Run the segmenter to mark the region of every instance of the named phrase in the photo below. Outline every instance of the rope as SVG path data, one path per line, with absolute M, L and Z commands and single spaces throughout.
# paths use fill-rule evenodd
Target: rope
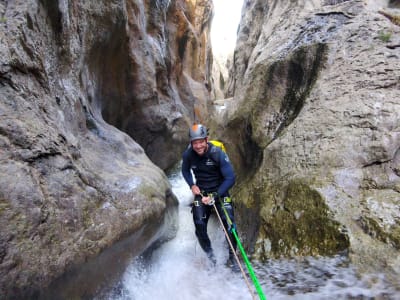
M 266 298 L 258 281 L 250 262 L 239 239 L 233 223 L 230 218 L 224 206 L 222 204 L 221 206 L 224 213 L 229 226 L 232 228 L 231 230 L 237 242 L 239 248 L 248 270 L 250 274 L 251 279 L 252 279 L 255 286 L 260 299 L 262 300 L 266 300 Z
M 222 220 L 215 204 L 215 201 L 213 205 L 213 206 L 216 212 L 218 218 L 221 224 L 227 239 L 230 247 L 240 268 L 242 274 L 245 280 L 246 284 L 253 299 L 254 300 L 256 299 L 256 297 L 254 293 L 247 277 L 245 273 L 241 263 L 237 255 L 232 243 L 230 239 L 227 231 L 223 224 Z

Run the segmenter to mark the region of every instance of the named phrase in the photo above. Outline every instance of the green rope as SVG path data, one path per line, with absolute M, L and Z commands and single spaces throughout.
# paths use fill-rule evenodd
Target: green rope
M 254 285 L 259 296 L 260 300 L 266 300 L 266 297 L 257 278 L 249 260 L 241 243 L 234 226 L 223 204 L 221 206 L 223 210 L 227 220 L 228 224 L 230 227 L 234 237 L 235 237 L 238 246 L 244 260 Z

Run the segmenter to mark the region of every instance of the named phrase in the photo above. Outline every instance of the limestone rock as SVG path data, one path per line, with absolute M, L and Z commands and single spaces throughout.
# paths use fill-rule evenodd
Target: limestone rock
M 395 16 L 397 11 L 381 6 L 385 1 L 286 1 L 245 1 L 244 17 L 241 22 L 228 91 L 233 98 L 219 117 L 217 128 L 225 130 L 229 153 L 242 182 L 236 191 L 242 218 L 239 222 L 246 233 L 249 246 L 255 245 L 255 254 L 259 257 L 274 257 L 282 255 L 309 255 L 350 250 L 350 257 L 360 268 L 383 269 L 396 281 L 400 272 L 399 248 L 399 205 L 400 101 L 400 71 L 398 67 L 400 36 L 400 27 L 378 11 L 382 9 Z M 315 220 L 316 216 L 304 218 L 305 214 L 322 205 L 328 207 L 323 220 Z M 298 189 L 297 201 L 292 189 Z M 322 225 L 324 234 L 315 229 Z M 319 199 L 320 204 L 313 204 L 313 199 Z M 260 224 L 255 231 L 251 224 Z M 304 237 L 313 242 L 305 244 Z
M 186 145 L 187 126 L 197 106 L 200 114 L 205 114 L 210 91 L 208 30 L 212 7 L 210 1 L 33 1 L 4 1 L 0 3 L 0 58 L 0 228 L 0 289 L 6 298 L 34 297 L 54 279 L 92 259 L 116 243 L 132 236 L 136 237 L 129 246 L 131 255 L 138 254 L 155 241 L 171 237 L 169 232 L 161 232 L 167 209 L 174 209 L 176 202 L 169 183 L 163 171 L 179 160 L 179 153 Z

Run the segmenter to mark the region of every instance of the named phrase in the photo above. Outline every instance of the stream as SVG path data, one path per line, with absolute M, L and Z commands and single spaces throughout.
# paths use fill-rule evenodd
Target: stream
M 133 259 L 120 280 L 111 290 L 95 299 L 124 300 L 152 300 L 157 299 L 178 300 L 199 299 L 238 300 L 253 299 L 242 273 L 233 273 L 225 264 L 228 254 L 224 233 L 218 222 L 218 218 L 211 218 L 209 224 L 209 233 L 217 260 L 216 267 L 210 265 L 208 260 L 201 249 L 194 234 L 194 227 L 190 210 L 190 204 L 192 200 L 191 192 L 179 172 L 169 177 L 175 194 L 179 201 L 179 227 L 176 237 L 160 246 L 151 252 Z M 385 279 L 384 274 L 367 274 L 360 277 L 345 256 L 315 258 L 311 257 L 293 259 L 271 260 L 266 263 L 251 262 L 252 266 L 266 298 L 270 300 L 278 299 L 400 299 L 400 292 L 395 290 Z M 250 287 L 253 294 L 257 296 L 257 291 L 249 278 Z M 246 269 L 244 262 L 242 267 Z

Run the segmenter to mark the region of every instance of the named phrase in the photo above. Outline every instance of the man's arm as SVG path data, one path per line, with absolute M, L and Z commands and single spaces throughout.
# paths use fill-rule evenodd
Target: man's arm
M 181 171 L 184 178 L 190 188 L 194 185 L 193 178 L 190 167 L 190 162 L 187 151 L 183 152 L 182 161 Z
M 234 185 L 235 181 L 235 175 L 232 164 L 231 163 L 227 155 L 222 151 L 220 151 L 220 171 L 223 177 L 223 181 L 219 187 L 217 191 L 218 195 L 225 195 L 232 186 Z

